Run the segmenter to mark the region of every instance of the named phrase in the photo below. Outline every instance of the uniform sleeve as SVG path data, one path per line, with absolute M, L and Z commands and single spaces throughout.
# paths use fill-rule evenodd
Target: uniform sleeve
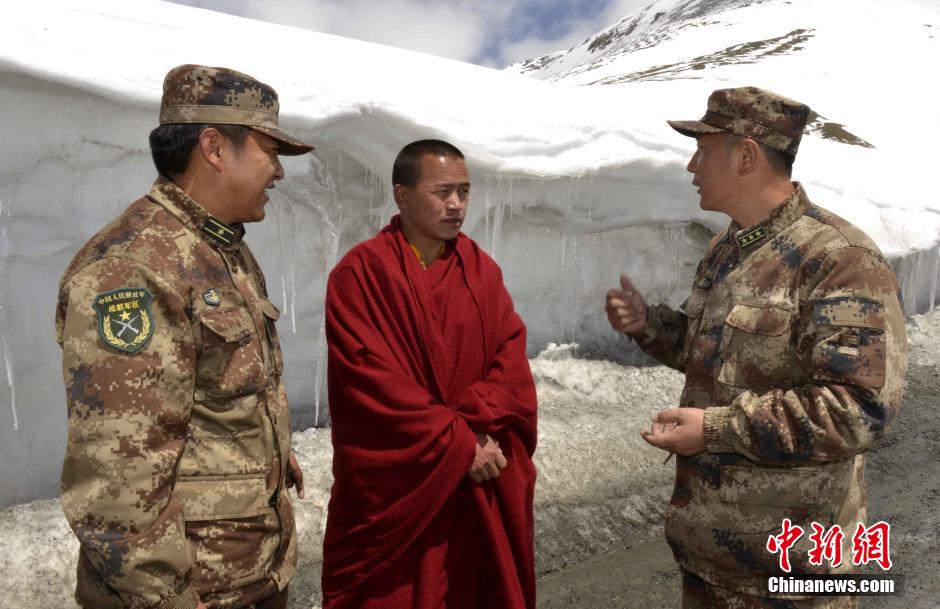
M 688 319 L 686 315 L 663 304 L 659 304 L 648 308 L 648 324 L 642 333 L 633 337 L 637 344 L 643 351 L 652 356 L 665 365 L 682 372 L 685 368 L 682 356 Z
M 744 391 L 728 406 L 707 409 L 705 413 L 705 437 L 708 452 L 734 452 L 763 463 L 821 462 L 845 459 L 868 449 L 895 416 L 900 405 L 907 360 L 906 329 L 895 276 L 881 255 L 865 248 L 845 247 L 831 254 L 814 274 L 808 299 L 801 303 L 796 333 L 798 364 L 809 383 L 789 389 L 774 389 L 759 395 L 751 391 Z
M 184 447 L 193 398 L 195 357 L 192 334 L 182 298 L 164 281 L 139 263 L 108 257 L 84 268 L 62 285 L 57 322 L 63 354 L 63 370 L 68 404 L 68 438 L 61 485 L 61 498 L 67 519 L 81 543 L 81 550 L 100 578 L 131 608 L 189 609 L 195 607 L 198 601 L 188 582 L 195 558 L 190 543 L 186 540 L 181 505 L 172 493 L 177 464 Z M 111 292 L 122 305 L 130 300 L 123 295 L 139 296 L 133 314 L 105 323 L 94 305 Z

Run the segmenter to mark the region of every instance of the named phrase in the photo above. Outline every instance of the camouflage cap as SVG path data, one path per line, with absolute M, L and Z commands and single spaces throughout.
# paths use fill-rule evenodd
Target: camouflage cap
M 666 121 L 670 126 L 683 135 L 694 137 L 703 134 L 728 132 L 748 137 L 795 157 L 802 134 L 810 114 L 810 107 L 769 91 L 754 86 L 716 90 L 709 96 L 706 115 L 701 119 L 688 121 Z
M 161 125 L 182 123 L 242 125 L 269 136 L 279 142 L 278 153 L 284 155 L 299 155 L 311 151 L 314 147 L 282 132 L 278 125 L 279 102 L 276 91 L 271 87 L 243 73 L 227 68 L 186 64 L 174 68 L 167 73 L 164 82 L 159 121 Z

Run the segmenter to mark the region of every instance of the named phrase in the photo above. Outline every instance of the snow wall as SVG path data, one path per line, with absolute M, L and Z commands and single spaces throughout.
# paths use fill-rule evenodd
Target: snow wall
M 118 2 L 36 4 L 2 26 L 0 53 L 0 107 L 5 108 L 0 134 L 0 300 L 0 506 L 56 494 L 65 438 L 64 390 L 53 325 L 58 280 L 76 250 L 107 221 L 148 190 L 154 178 L 146 136 L 156 124 L 161 78 L 170 67 L 187 62 L 233 66 L 274 85 L 281 95 L 282 126 L 318 146 L 312 155 L 283 159 L 287 177 L 272 194 L 265 222 L 248 226 L 248 241 L 265 271 L 272 299 L 283 311 L 279 326 L 286 363 L 285 379 L 296 429 L 327 423 L 322 308 L 327 272 L 344 252 L 382 227 L 396 211 L 389 197 L 391 162 L 402 145 L 417 138 L 440 137 L 454 142 L 466 152 L 473 182 L 472 203 L 463 229 L 495 256 L 529 332 L 529 352 L 533 357 L 551 342 L 577 342 L 585 355 L 640 362 L 628 343 L 609 329 L 602 309 L 604 294 L 627 271 L 652 302 L 680 302 L 706 243 L 727 219 L 699 210 L 684 167 L 693 143 L 668 131 L 661 119 L 697 114 L 715 83 L 675 84 L 623 94 L 563 87 L 418 54 L 156 2 L 141 2 L 131 9 Z M 830 205 L 868 229 L 895 259 L 910 311 L 934 303 L 939 263 L 935 213 L 915 208 L 883 209 L 870 201 L 854 215 Z M 233 46 L 208 49 L 194 34 L 200 26 L 221 27 L 243 41 L 251 36 L 278 40 L 277 52 Z M 806 184 L 812 195 L 814 184 L 836 203 L 856 202 L 859 196 L 819 179 Z M 422 73 L 445 74 L 460 87 L 455 94 L 418 81 Z M 823 157 L 839 151 L 832 143 L 807 138 L 808 154 Z M 141 47 L 139 40 L 159 35 L 166 41 L 160 48 Z M 416 75 L 406 88 L 397 80 L 402 73 Z M 637 104 L 632 115 L 623 113 L 625 98 Z M 312 58 L 290 67 L 284 57 Z M 95 30 L 101 43 L 77 34 Z

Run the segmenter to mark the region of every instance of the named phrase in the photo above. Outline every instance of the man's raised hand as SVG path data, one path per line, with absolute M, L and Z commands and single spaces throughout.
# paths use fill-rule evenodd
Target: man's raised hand
M 642 296 L 629 279 L 626 274 L 621 274 L 620 279 L 621 289 L 608 290 L 605 308 L 609 322 L 616 331 L 632 335 L 641 333 L 647 327 L 647 306 Z

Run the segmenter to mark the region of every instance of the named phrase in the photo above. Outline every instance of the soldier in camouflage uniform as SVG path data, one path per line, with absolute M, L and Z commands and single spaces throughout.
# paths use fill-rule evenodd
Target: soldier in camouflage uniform
M 267 189 L 284 176 L 277 154 L 298 155 L 313 149 L 277 129 L 278 97 L 271 87 L 231 69 L 184 65 L 171 70 L 165 79 L 159 126 L 150 136 L 152 154 L 160 175 L 149 194 L 133 203 L 80 250 L 61 279 L 56 320 L 57 338 L 62 348 L 68 408 L 68 439 L 60 496 L 69 522 L 80 541 L 76 599 L 83 608 L 270 608 L 286 606 L 288 581 L 296 570 L 297 553 L 294 523 L 287 487 L 294 485 L 302 498 L 302 475 L 290 447 L 290 419 L 282 375 L 282 357 L 275 326 L 279 310 L 268 300 L 262 271 L 243 240 L 243 222 L 262 220 Z
M 653 445 L 678 454 L 674 492 L 666 516 L 666 537 L 683 572 L 683 607 L 852 607 L 854 598 L 770 595 L 767 576 L 782 575 L 777 556 L 767 550 L 768 536 L 779 534 L 784 517 L 807 531 L 788 553 L 794 573 L 842 573 L 852 568 L 850 540 L 858 522 L 865 522 L 864 455 L 898 412 L 906 363 L 906 334 L 896 277 L 872 240 L 849 222 L 811 203 L 801 185 L 790 181 L 790 171 L 810 108 L 759 88 L 717 90 L 709 97 L 707 114 L 699 121 L 669 121 L 681 134 L 697 138 L 698 147 L 688 166 L 704 209 L 724 212 L 732 218 L 729 228 L 715 237 L 698 267 L 691 294 L 678 312 L 663 305 L 649 307 L 626 276 L 621 277 L 621 289 L 608 292 L 606 310 L 612 327 L 632 337 L 643 350 L 687 376 L 679 407 L 659 413 L 644 438 Z M 842 566 L 808 564 L 812 521 L 829 528 L 839 524 L 845 533 Z

